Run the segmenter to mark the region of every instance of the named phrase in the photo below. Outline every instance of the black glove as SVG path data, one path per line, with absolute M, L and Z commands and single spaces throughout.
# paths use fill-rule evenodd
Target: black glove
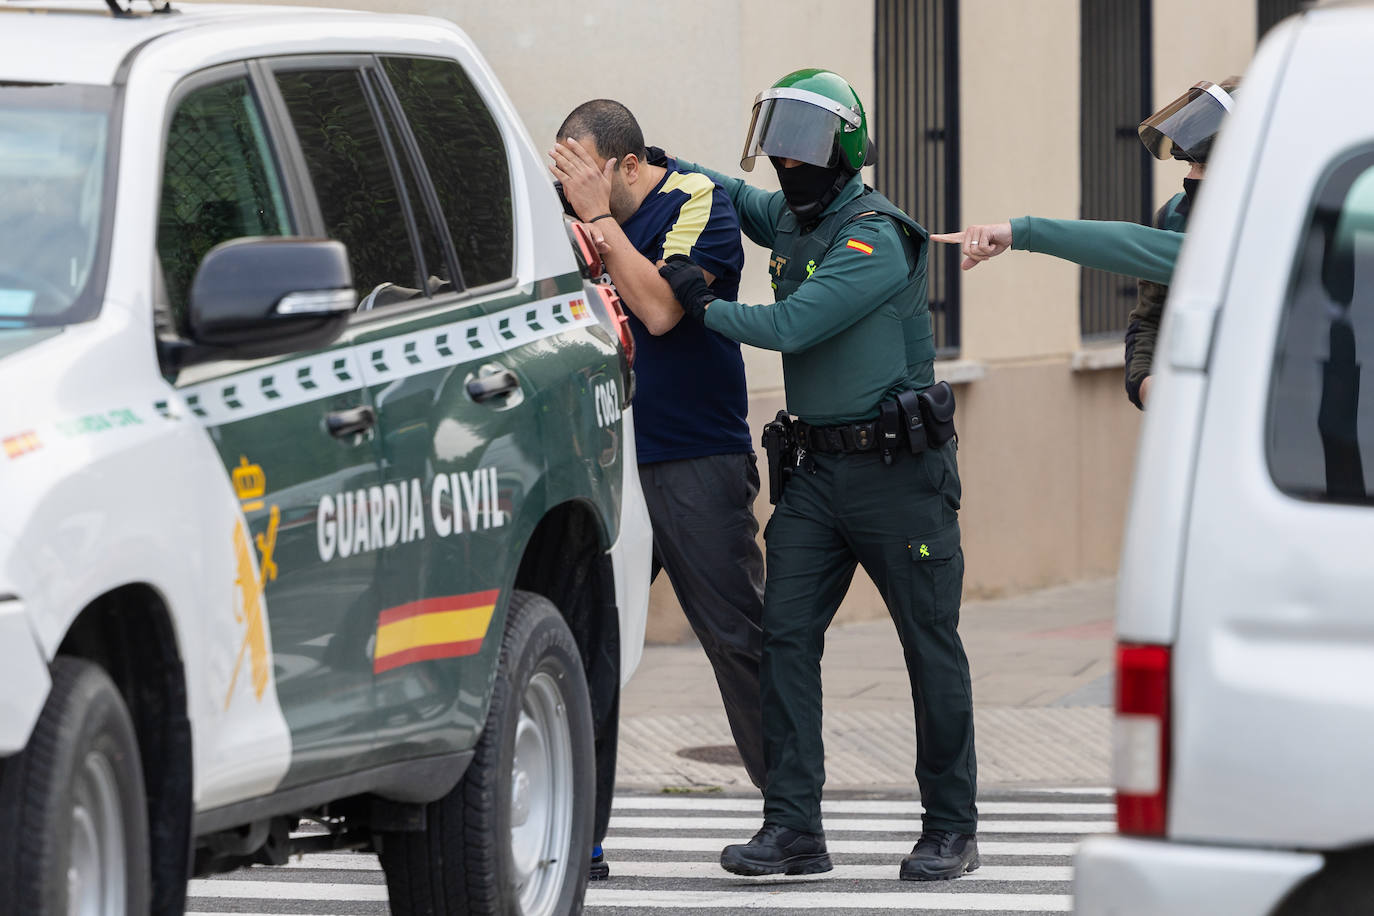
M 683 254 L 673 254 L 658 271 L 669 284 L 677 301 L 687 314 L 699 322 L 703 322 L 707 305 L 718 298 L 709 289 L 702 269 Z
M 668 156 L 663 148 L 654 146 L 646 146 L 646 160 L 648 164 L 658 166 L 666 166 Z

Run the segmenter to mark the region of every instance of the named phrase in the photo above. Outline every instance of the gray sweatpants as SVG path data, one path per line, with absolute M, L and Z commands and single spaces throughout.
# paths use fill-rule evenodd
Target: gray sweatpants
M 754 454 L 733 454 L 642 464 L 639 469 L 654 536 L 654 576 L 664 568 L 686 616 L 713 667 L 734 739 L 753 784 L 761 788 L 765 781 L 759 676 L 762 640 L 763 557 L 755 539 L 759 528 L 752 509 L 760 481 Z

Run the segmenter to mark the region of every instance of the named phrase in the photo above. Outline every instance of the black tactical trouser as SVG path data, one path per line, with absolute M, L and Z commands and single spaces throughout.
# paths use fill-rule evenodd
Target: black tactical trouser
M 820 667 L 825 632 L 849 586 L 857 563 L 862 565 L 881 591 L 902 643 L 913 695 L 917 741 L 916 776 L 924 809 L 924 828 L 973 833 L 976 828 L 976 772 L 970 678 L 967 659 L 957 630 L 963 571 L 957 516 L 961 494 L 953 442 L 915 456 L 905 450 L 887 467 L 876 453 L 813 454 L 792 477 L 768 525 L 762 685 L 768 775 L 765 794 L 764 820 L 805 832 L 821 831 L 821 791 L 825 776 L 821 731 L 822 691 Z
M 755 455 L 745 454 L 711 456 L 640 465 L 640 475 L 654 536 L 654 578 L 664 568 L 686 616 L 713 667 L 732 734 L 751 780 L 761 788 L 765 776 L 759 674 L 762 648 L 761 625 L 764 575 L 763 558 L 756 540 L 758 526 L 752 507 L 760 485 Z

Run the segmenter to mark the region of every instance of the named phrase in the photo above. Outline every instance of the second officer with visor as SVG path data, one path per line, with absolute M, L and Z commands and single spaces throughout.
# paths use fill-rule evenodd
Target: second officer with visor
M 769 268 L 776 301 L 757 305 L 719 300 L 710 293 L 699 268 L 680 255 L 661 268 L 687 314 L 729 338 L 782 353 L 788 411 L 770 426 L 773 485 L 787 481 L 766 530 L 767 556 L 761 677 L 766 767 L 764 824 L 751 841 L 724 849 L 722 867 L 739 874 L 804 874 L 831 870 L 820 819 L 824 775 L 820 663 L 826 631 L 860 564 L 878 586 L 900 635 L 911 684 L 918 741 L 916 775 L 924 808 L 922 837 L 900 867 L 901 879 L 948 879 L 977 868 L 974 737 L 969 667 L 957 629 L 963 568 L 958 515 L 961 492 L 955 456 L 952 393 L 933 378 L 934 345 L 926 292 L 927 231 L 881 195 L 864 186 L 858 171 L 871 158 L 867 120 L 857 95 L 844 79 L 826 70 L 802 70 L 785 77 L 757 98 L 741 165 L 750 171 L 758 155 L 770 158 L 783 190 L 769 193 L 723 174 L 699 168 L 730 193 L 746 236 L 772 251 Z

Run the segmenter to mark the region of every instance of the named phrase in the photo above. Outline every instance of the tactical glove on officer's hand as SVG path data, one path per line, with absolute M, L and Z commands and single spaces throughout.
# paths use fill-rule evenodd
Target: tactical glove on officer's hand
M 676 299 L 686 314 L 703 323 L 707 305 L 718 297 L 711 292 L 708 286 L 702 269 L 683 254 L 673 254 L 658 271 L 669 284 Z

